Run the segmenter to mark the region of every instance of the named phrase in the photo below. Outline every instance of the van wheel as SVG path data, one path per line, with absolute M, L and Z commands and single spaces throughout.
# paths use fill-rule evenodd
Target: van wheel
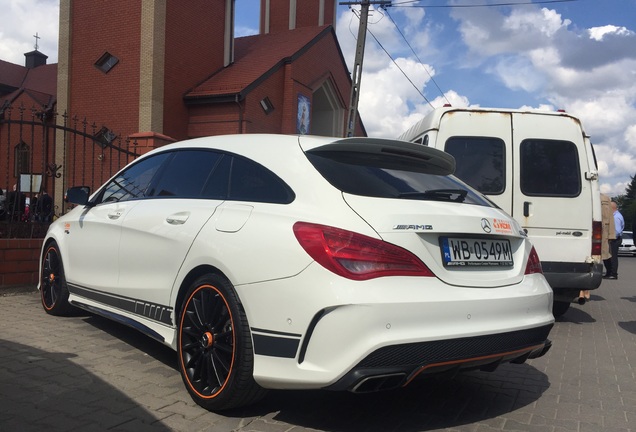
M 178 326 L 178 362 L 181 375 L 188 392 L 197 404 L 211 411 L 224 410 L 254 403 L 265 395 L 265 391 L 253 380 L 253 365 L 254 357 L 249 326 L 244 310 L 240 306 L 236 292 L 230 282 L 218 275 L 209 274 L 199 278 L 191 285 L 181 309 Z
M 553 307 L 552 312 L 555 318 L 556 318 L 560 317 L 566 313 L 570 306 L 570 302 L 553 301 Z

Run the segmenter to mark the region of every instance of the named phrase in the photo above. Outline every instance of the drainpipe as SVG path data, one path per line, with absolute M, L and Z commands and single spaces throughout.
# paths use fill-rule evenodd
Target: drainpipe
M 237 105 L 239 117 L 238 124 L 238 134 L 243 134 L 243 114 L 241 104 L 239 100 L 239 94 L 235 95 L 235 101 L 234 101 Z

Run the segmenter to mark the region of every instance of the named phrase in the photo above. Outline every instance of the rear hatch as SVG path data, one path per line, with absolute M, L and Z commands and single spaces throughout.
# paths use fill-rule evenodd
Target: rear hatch
M 473 287 L 488 287 L 515 284 L 523 279 L 530 246 L 517 223 L 478 193 L 450 174 L 454 171 L 454 157 L 435 149 L 405 142 L 364 138 L 353 138 L 306 150 L 306 155 L 320 173 L 334 186 L 343 192 L 344 201 L 387 242 L 403 247 L 418 256 L 436 276 L 448 284 Z

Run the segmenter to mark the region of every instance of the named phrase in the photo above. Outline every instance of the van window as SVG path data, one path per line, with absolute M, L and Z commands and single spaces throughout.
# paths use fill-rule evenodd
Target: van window
M 533 196 L 572 197 L 578 196 L 581 191 L 581 181 L 578 152 L 575 144 L 568 141 L 528 139 L 522 142 L 520 146 L 520 186 L 523 194 Z
M 505 143 L 500 138 L 484 137 L 451 137 L 446 142 L 444 150 L 455 158 L 456 162 L 455 175 L 474 188 L 485 194 L 497 195 L 503 193 L 505 189 Z
M 418 138 L 413 141 L 414 143 L 419 144 L 426 146 L 430 145 L 429 144 L 429 138 L 428 134 Z

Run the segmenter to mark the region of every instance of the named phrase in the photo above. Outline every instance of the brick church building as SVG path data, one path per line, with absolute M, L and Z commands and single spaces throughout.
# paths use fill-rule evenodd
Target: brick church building
M 134 156 L 176 140 L 221 134 L 274 133 L 343 136 L 352 81 L 335 34 L 337 0 L 260 0 L 260 34 L 234 38 L 235 0 L 141 0 L 132 2 L 128 0 L 91 1 L 60 0 L 59 64 L 47 65 L 45 55 L 36 51 L 26 54 L 26 67 L 0 61 L 0 155 L 7 157 L 7 163 L 0 166 L 0 186 L 6 190 L 25 176 L 40 176 L 40 186 L 27 191 L 34 194 L 45 187 L 54 194 L 59 214 L 64 211 L 63 190 L 70 185 L 84 184 L 95 188 Z M 19 115 L 31 117 L 31 124 L 56 127 L 54 132 L 21 126 L 19 137 L 16 133 L 19 124 L 9 125 L 7 119 L 16 119 L 18 105 L 29 107 Z M 103 149 L 118 141 L 127 143 L 128 156 L 122 159 L 106 154 Z M 355 136 L 365 136 L 364 127 L 358 119 Z
M 310 134 L 342 136 L 345 126 L 345 116 L 351 84 L 348 71 L 335 35 L 336 0 L 261 0 L 260 35 L 234 38 L 234 0 L 140 1 L 116 0 L 88 3 L 76 0 L 61 0 L 57 108 L 85 116 L 124 136 L 150 132 L 178 140 L 207 135 L 265 132 L 298 133 L 297 122 L 299 106 L 307 106 Z

